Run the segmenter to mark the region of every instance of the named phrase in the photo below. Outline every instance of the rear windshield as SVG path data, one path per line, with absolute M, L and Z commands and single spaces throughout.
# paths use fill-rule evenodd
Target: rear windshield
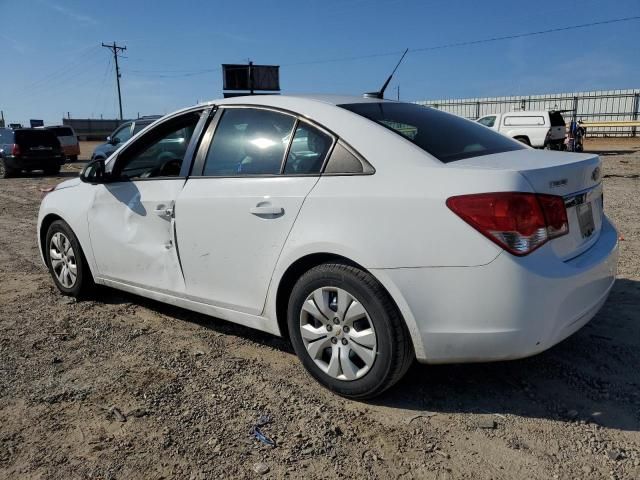
M 59 146 L 59 142 L 55 134 L 48 130 L 41 130 L 37 129 L 29 130 L 15 130 L 15 142 L 18 144 L 28 146 Z
M 523 145 L 472 121 L 428 107 L 424 107 L 416 104 L 388 102 L 344 104 L 339 106 L 371 120 L 391 130 L 407 139 L 442 162 L 447 163 L 467 158 L 523 149 Z
M 74 136 L 74 134 L 72 130 L 68 127 L 51 127 L 46 129 L 52 132 L 57 136 L 60 137 L 70 136 Z
M 566 126 L 564 119 L 561 113 L 559 112 L 551 112 L 549 113 L 551 126 Z

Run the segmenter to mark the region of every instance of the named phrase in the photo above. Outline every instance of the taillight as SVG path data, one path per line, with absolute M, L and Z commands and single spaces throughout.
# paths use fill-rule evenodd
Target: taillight
M 18 144 L 12 144 L 11 153 L 14 156 L 19 156 L 20 154 L 20 148 Z
M 516 192 L 496 192 L 449 197 L 446 202 L 447 206 L 465 221 L 488 238 L 511 253 L 518 256 L 527 255 L 551 239 L 567 234 L 569 230 L 566 210 L 563 198 L 558 196 Z

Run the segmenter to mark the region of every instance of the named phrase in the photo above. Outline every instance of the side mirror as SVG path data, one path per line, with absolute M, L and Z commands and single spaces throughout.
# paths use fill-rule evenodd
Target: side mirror
M 120 139 L 116 137 L 109 137 L 111 136 L 107 137 L 107 143 L 108 143 L 112 145 L 116 145 L 120 143 Z
M 100 184 L 107 183 L 108 179 L 105 167 L 105 163 L 104 159 L 97 159 L 88 163 L 84 168 L 80 174 L 80 179 L 82 182 L 94 184 Z

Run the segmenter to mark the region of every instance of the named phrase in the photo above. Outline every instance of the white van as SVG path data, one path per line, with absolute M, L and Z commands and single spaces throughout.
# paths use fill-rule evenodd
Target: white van
M 557 111 L 515 111 L 506 113 L 486 115 L 478 119 L 477 122 L 533 147 L 540 148 L 546 148 L 563 149 L 566 132 L 566 125 L 561 113 Z

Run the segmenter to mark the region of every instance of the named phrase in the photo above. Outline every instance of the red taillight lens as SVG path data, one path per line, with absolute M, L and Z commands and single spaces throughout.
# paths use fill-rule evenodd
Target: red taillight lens
M 525 255 L 538 248 L 551 239 L 568 233 L 568 223 L 565 206 L 562 197 L 529 193 L 513 192 L 496 192 L 458 196 L 449 198 L 446 203 L 449 208 L 478 231 L 514 255 Z
M 12 144 L 11 153 L 14 156 L 19 156 L 20 154 L 20 148 L 18 144 Z

